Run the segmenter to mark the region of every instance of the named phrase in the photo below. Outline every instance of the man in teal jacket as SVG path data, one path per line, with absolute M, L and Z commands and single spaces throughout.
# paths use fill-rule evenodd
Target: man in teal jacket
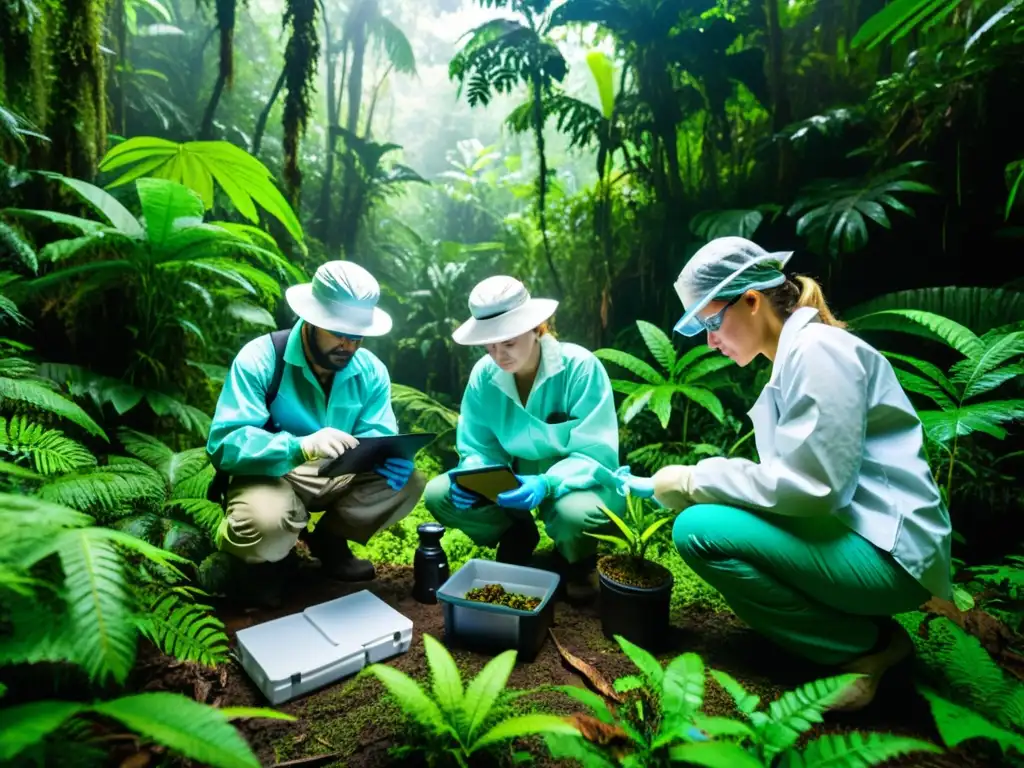
M 286 293 L 287 302 L 300 319 L 288 336 L 278 392 L 268 412 L 265 398 L 277 364 L 273 341 L 268 334 L 247 343 L 235 358 L 220 394 L 206 447 L 216 468 L 230 476 L 225 515 L 217 536 L 219 548 L 255 565 L 284 561 L 307 526 L 310 512 L 325 511 L 308 542 L 311 551 L 331 576 L 348 581 L 370 580 L 376 575 L 371 562 L 353 557 L 348 541 L 365 544 L 372 535 L 407 516 L 421 496 L 426 482 L 409 461 L 391 458 L 371 473 L 330 478 L 317 475 L 322 464 L 357 446 L 361 437 L 398 434 L 397 423 L 391 404 L 391 384 L 388 370 L 376 356 L 361 347 L 364 337 L 385 335 L 392 327 L 391 317 L 377 306 L 380 293 L 377 281 L 363 268 L 351 262 L 331 261 L 319 267 L 311 283 L 293 286 Z

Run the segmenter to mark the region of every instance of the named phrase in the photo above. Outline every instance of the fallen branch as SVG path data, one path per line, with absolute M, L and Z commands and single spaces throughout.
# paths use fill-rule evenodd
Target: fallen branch
M 615 691 L 613 685 L 604 675 L 591 665 L 570 652 L 560 643 L 553 630 L 549 628 L 549 633 L 563 659 L 582 674 L 585 679 L 595 688 L 597 692 L 617 703 L 622 703 L 623 699 L 619 693 Z

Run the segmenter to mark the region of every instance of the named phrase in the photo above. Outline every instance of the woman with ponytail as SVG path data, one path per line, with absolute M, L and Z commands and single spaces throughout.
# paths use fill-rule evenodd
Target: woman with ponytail
M 680 512 L 673 526 L 673 541 L 685 563 L 721 593 L 741 619 L 777 644 L 812 661 L 864 675 L 832 709 L 854 710 L 869 704 L 884 672 L 911 654 L 912 640 L 891 616 L 917 608 L 931 597 L 950 598 L 950 519 L 927 463 L 922 425 L 885 356 L 845 329 L 829 310 L 819 285 L 808 277 L 789 278 L 782 272 L 792 252 L 770 253 L 743 237 L 725 237 L 708 242 L 685 266 L 674 286 L 686 311 L 674 330 L 689 337 L 706 331 L 708 345 L 745 367 L 760 353 L 772 362 L 771 377 L 750 412 L 759 461 L 714 456 L 691 465 L 667 466 L 648 479 L 626 476 L 630 490 Z

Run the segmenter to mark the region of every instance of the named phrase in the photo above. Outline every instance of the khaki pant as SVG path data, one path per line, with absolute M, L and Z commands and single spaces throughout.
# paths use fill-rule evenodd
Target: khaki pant
M 308 462 L 281 478 L 233 478 L 228 488 L 225 518 L 220 527 L 217 538 L 219 548 L 249 563 L 276 562 L 284 559 L 295 545 L 302 530 L 306 528 L 312 512 L 325 512 L 317 525 L 332 537 L 365 544 L 373 534 L 394 524 L 409 514 L 420 498 L 426 484 L 420 472 L 414 472 L 401 492 L 392 490 L 385 479 L 375 473 L 334 477 L 318 477 L 320 462 Z

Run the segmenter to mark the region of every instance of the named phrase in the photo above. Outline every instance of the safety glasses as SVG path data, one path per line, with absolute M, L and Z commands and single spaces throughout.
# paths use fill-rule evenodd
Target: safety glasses
M 334 337 L 346 341 L 353 343 L 358 343 L 363 341 L 364 336 L 359 336 L 347 334 L 341 332 L 327 331 Z
M 716 313 L 707 317 L 702 318 L 698 316 L 695 319 L 703 325 L 704 329 L 709 332 L 716 332 L 720 330 L 724 321 L 724 317 L 728 309 L 740 300 L 744 294 L 740 294 L 730 299 L 724 307 Z

